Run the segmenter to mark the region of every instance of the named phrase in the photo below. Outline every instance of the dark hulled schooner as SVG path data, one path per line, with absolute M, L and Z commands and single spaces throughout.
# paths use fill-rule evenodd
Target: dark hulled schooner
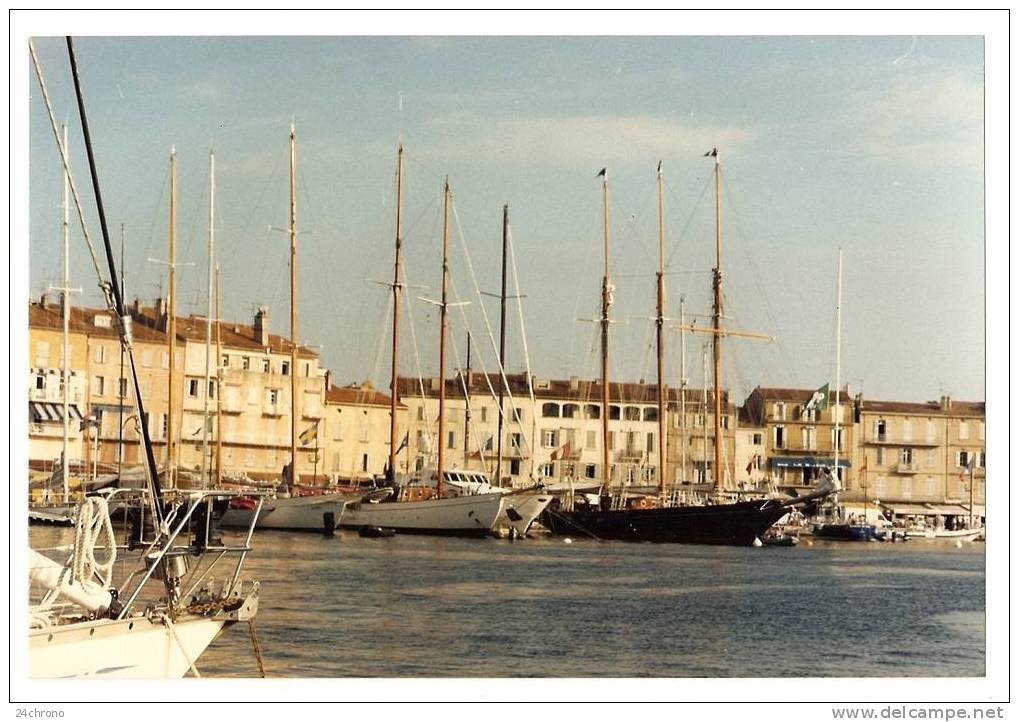
M 762 339 L 760 335 L 722 329 L 720 185 L 719 152 L 715 148 L 705 155 L 715 158 L 714 176 L 716 205 L 716 265 L 713 275 L 713 327 L 708 331 L 713 337 L 714 379 L 714 449 L 715 495 L 704 505 L 668 505 L 665 490 L 666 439 L 664 429 L 663 342 L 664 310 L 664 255 L 663 184 L 662 165 L 658 166 L 659 232 L 659 269 L 657 275 L 657 327 L 659 432 L 659 497 L 652 508 L 627 508 L 621 490 L 618 508 L 612 508 L 611 496 L 601 496 L 600 507 L 583 509 L 547 509 L 540 522 L 556 535 L 583 535 L 605 540 L 741 545 L 751 545 L 793 507 L 830 494 L 833 489 L 826 484 L 810 494 L 793 499 L 769 498 L 728 503 L 722 502 L 721 444 L 720 341 L 723 334 Z M 604 168 L 598 175 L 603 178 L 604 253 L 605 269 L 602 286 L 601 331 L 602 460 L 606 493 L 610 480 L 608 391 L 608 334 L 612 289 L 609 271 L 608 180 Z

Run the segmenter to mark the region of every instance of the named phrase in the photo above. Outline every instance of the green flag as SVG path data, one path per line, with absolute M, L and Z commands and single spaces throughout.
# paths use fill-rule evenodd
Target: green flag
M 815 391 L 806 405 L 804 410 L 822 409 L 822 410 L 828 407 L 829 403 L 829 384 L 827 383 L 816 391 Z

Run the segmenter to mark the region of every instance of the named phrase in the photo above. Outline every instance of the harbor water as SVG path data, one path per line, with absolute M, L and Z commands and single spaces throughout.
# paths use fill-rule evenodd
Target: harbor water
M 368 540 L 346 530 L 333 536 L 280 532 L 257 532 L 243 576 L 261 581 L 261 603 L 255 627 L 268 677 L 971 677 L 985 674 L 984 545 L 915 540 L 904 544 L 813 542 L 813 546 L 749 548 L 627 543 L 541 537 L 517 541 L 408 536 Z M 197 665 L 204 677 L 254 677 L 258 671 L 247 625 L 230 628 L 204 654 Z M 36 530 L 54 544 L 70 530 Z

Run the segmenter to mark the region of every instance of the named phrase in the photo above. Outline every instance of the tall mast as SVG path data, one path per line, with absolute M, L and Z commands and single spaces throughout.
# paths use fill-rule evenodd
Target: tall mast
M 69 185 L 68 174 L 64 173 L 62 233 L 63 249 L 63 287 L 62 291 L 63 337 L 63 366 L 62 370 L 63 388 L 63 418 L 62 461 L 63 501 L 67 502 L 69 498 L 69 461 L 68 457 L 69 439 L 69 334 L 70 316 L 69 255 Z M 66 124 L 63 128 L 63 143 L 65 156 L 68 148 L 68 132 Z
M 396 423 L 396 412 L 398 401 L 398 368 L 399 328 L 401 284 L 402 212 L 402 185 L 403 147 L 401 143 L 398 148 L 396 215 L 395 259 L 394 264 L 394 278 L 392 287 L 393 299 L 393 315 L 392 338 L 390 426 L 389 479 L 395 481 L 396 467 L 397 434 Z
M 210 148 L 210 187 L 209 210 L 208 251 L 208 282 L 206 328 L 205 369 L 205 398 L 203 418 L 202 453 L 201 479 L 203 488 L 208 487 L 208 451 L 210 420 L 211 352 L 213 314 L 214 268 L 214 250 L 215 234 L 214 230 L 215 184 L 214 153 Z M 216 395 L 219 396 L 220 390 L 217 383 Z
M 297 472 L 298 418 L 300 412 L 297 391 L 297 315 L 296 311 L 297 281 L 296 257 L 297 245 L 296 206 L 296 145 L 294 123 L 290 125 L 290 215 L 289 224 L 290 246 L 290 329 L 291 351 L 291 398 L 292 402 L 291 417 L 291 456 L 289 485 L 294 492 L 298 478 Z
M 471 359 L 471 337 L 469 329 L 466 334 L 467 351 L 466 356 L 466 376 L 463 380 L 465 398 L 464 451 L 464 469 L 468 466 L 469 441 L 470 435 L 471 408 L 470 403 Z
M 217 390 L 216 399 L 216 414 L 215 485 L 217 489 L 221 486 L 222 476 L 222 394 L 224 374 L 222 363 L 221 314 L 220 281 L 220 269 L 217 263 L 215 269 L 215 291 L 216 305 L 215 309 L 216 325 Z
M 500 339 L 499 352 L 500 374 L 497 444 L 496 484 L 502 486 L 501 468 L 503 455 L 503 427 L 504 421 L 505 367 L 506 362 L 505 353 L 506 300 L 507 266 L 507 248 L 509 208 L 508 204 L 503 206 L 502 243 L 502 271 L 500 301 Z
M 174 437 L 174 407 L 176 330 L 175 307 L 176 299 L 175 270 L 176 226 L 176 156 L 175 149 L 171 148 L 170 162 L 169 241 L 169 284 L 167 310 L 168 317 L 167 338 L 169 353 L 168 369 L 167 418 L 166 446 L 167 484 L 169 488 L 176 487 L 173 451 Z
M 445 430 L 445 363 L 447 320 L 448 256 L 448 236 L 449 202 L 450 191 L 447 177 L 444 185 L 443 208 L 443 240 L 442 277 L 440 315 L 439 379 L 439 415 L 438 434 L 439 438 L 437 466 L 436 493 L 441 497 L 444 468 Z
M 118 476 L 122 474 L 123 469 L 124 440 L 123 435 L 124 427 L 125 403 L 127 392 L 127 386 L 125 374 L 125 344 L 120 342 L 120 366 L 118 382 L 118 399 L 119 403 L 118 426 L 118 459 L 117 470 Z M 120 223 L 120 256 L 121 284 L 122 292 L 126 294 L 125 265 L 125 224 Z
M 602 288 L 601 323 L 601 349 L 602 425 L 603 473 L 607 490 L 611 482 L 609 451 L 609 391 L 608 368 L 609 312 L 612 301 L 612 290 L 609 274 L 609 219 L 607 170 L 603 169 L 600 174 L 603 178 L 603 210 L 604 272 Z
M 842 248 L 838 250 L 838 270 L 836 316 L 836 355 L 835 378 L 835 396 L 834 449 L 835 472 L 836 481 L 840 478 L 838 462 L 839 458 L 839 439 L 841 415 L 840 396 L 841 326 L 842 275 Z
M 680 411 L 681 455 L 681 481 L 688 481 L 686 470 L 688 455 L 688 446 L 686 408 L 686 395 L 687 385 L 685 339 L 685 300 L 681 295 L 680 302 L 680 354 L 681 358 L 680 381 Z
M 724 475 L 722 467 L 722 454 L 721 415 L 722 411 L 720 391 L 721 367 L 721 337 L 722 295 L 721 289 L 722 279 L 720 180 L 720 158 L 716 148 L 712 153 L 715 159 L 716 233 L 716 266 L 714 270 L 713 289 L 714 300 L 713 305 L 713 327 L 714 399 L 714 484 L 716 496 L 721 493 Z
M 664 274 L 665 263 L 664 250 L 664 187 L 662 163 L 658 164 L 658 198 L 659 222 L 658 226 L 659 256 L 659 268 L 657 276 L 657 307 L 656 330 L 657 352 L 657 392 L 658 414 L 659 458 L 659 490 L 663 500 L 665 495 L 666 453 L 665 401 L 663 357 L 663 331 L 665 307 L 665 297 Z

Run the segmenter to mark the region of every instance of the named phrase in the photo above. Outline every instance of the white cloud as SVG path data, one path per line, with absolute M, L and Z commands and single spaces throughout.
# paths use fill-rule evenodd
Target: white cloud
M 420 149 L 417 155 L 434 158 L 458 157 L 523 163 L 552 162 L 560 163 L 589 162 L 594 158 L 607 163 L 668 156 L 697 154 L 716 146 L 734 150 L 753 140 L 757 134 L 756 128 L 731 125 L 711 125 L 673 117 L 653 115 L 573 115 L 518 118 L 493 118 L 458 112 L 432 119 L 429 125 L 441 139 Z

